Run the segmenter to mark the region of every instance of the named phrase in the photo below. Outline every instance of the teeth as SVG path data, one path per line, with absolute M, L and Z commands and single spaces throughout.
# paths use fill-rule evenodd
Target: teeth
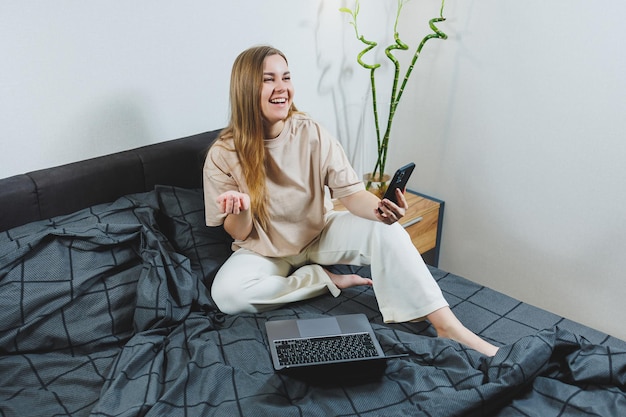
M 273 99 L 269 101 L 272 103 L 285 103 L 287 100 L 283 98 L 277 98 L 279 99 Z

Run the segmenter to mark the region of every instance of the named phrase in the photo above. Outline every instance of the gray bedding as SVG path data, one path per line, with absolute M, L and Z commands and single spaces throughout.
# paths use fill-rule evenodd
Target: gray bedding
M 150 192 L 130 195 L 68 215 L 32 223 L 0 233 L 0 416 L 495 416 L 621 416 L 626 408 L 626 343 L 435 268 L 431 269 L 456 314 L 469 328 L 502 347 L 495 358 L 487 358 L 452 341 L 435 338 L 433 329 L 426 323 L 383 325 L 371 287 L 346 289 L 338 299 L 328 295 L 263 314 L 223 315 L 213 304 L 208 289 L 217 268 L 230 255 L 230 240 L 222 229 L 204 227 L 202 191 L 161 186 Z M 264 321 L 288 317 L 314 317 L 361 312 L 368 316 L 386 353 L 409 353 L 407 358 L 390 360 L 380 379 L 338 383 L 331 374 L 327 385 L 274 373 L 265 340 Z

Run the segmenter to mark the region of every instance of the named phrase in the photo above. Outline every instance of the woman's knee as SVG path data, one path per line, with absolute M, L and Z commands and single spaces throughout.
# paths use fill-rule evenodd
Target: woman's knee
M 211 289 L 211 297 L 217 306 L 223 313 L 230 314 L 250 313 L 257 312 L 249 301 L 249 298 L 246 292 L 228 282 L 228 279 L 219 279 L 216 276 Z
M 384 247 L 394 246 L 398 244 L 405 244 L 410 243 L 410 237 L 407 231 L 397 222 L 391 225 L 388 225 L 380 222 L 374 223 L 372 234 L 374 240 L 375 239 Z

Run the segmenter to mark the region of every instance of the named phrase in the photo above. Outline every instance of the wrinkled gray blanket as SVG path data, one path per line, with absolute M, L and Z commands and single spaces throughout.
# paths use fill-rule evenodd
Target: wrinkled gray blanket
M 159 187 L 153 192 L 129 196 L 110 204 L 96 206 L 73 214 L 16 228 L 0 234 L 0 416 L 522 416 L 621 416 L 626 408 L 626 343 L 579 325 L 437 269 L 432 269 L 454 311 L 468 327 L 502 347 L 495 358 L 487 358 L 454 342 L 435 338 L 427 323 L 383 325 L 371 288 L 351 288 L 338 297 L 324 296 L 264 314 L 223 315 L 214 307 L 208 289 L 217 268 L 230 254 L 230 239 L 220 228 L 204 228 L 201 191 Z M 408 353 L 409 357 L 389 360 L 382 378 L 358 383 L 334 383 L 332 374 L 325 386 L 274 372 L 265 340 L 264 322 L 269 319 L 343 314 L 364 312 L 373 324 L 380 342 L 388 353 Z

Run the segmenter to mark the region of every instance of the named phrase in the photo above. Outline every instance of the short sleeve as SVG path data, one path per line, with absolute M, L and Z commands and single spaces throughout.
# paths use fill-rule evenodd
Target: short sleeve
M 337 139 L 332 136 L 322 128 L 320 128 L 320 134 L 324 141 L 328 141 L 328 151 L 324 160 L 325 165 L 323 172 L 327 172 L 326 185 L 330 188 L 331 197 L 336 198 L 342 198 L 365 189 L 362 179 L 358 175 L 352 166 L 343 148 Z
M 220 211 L 217 202 L 218 196 L 227 191 L 240 191 L 240 187 L 235 180 L 232 171 L 232 165 L 228 160 L 227 156 L 234 153 L 219 145 L 213 145 L 209 150 L 205 162 L 203 170 L 203 181 L 205 212 L 206 222 L 207 226 L 218 226 L 223 224 L 226 215 Z

